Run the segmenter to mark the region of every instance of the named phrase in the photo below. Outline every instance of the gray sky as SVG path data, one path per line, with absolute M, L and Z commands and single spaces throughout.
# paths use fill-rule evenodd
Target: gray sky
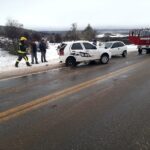
M 14 19 L 23 24 L 25 28 L 48 28 L 53 29 L 70 28 L 72 23 L 77 23 L 78 27 L 85 27 L 89 23 L 95 27 L 129 27 L 133 26 L 142 27 L 150 27 L 150 0 L 0 0 L 0 25 L 5 25 L 8 18 Z

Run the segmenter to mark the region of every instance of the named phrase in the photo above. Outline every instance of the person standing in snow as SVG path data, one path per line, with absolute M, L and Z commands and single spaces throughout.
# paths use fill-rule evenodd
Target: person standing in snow
M 32 62 L 30 63 L 34 64 L 34 60 L 35 58 L 35 63 L 38 64 L 37 53 L 37 46 L 34 40 L 33 40 L 31 44 L 31 56 Z
M 15 67 L 18 67 L 19 62 L 22 60 L 23 57 L 25 61 L 27 66 L 31 66 L 28 60 L 27 53 L 27 47 L 26 43 L 27 39 L 26 37 L 22 37 L 20 38 L 19 47 L 18 54 L 18 58 L 15 64 Z
M 41 42 L 40 42 L 39 46 L 41 53 L 41 62 L 48 62 L 46 59 L 46 50 L 47 46 L 44 39 L 43 38 Z

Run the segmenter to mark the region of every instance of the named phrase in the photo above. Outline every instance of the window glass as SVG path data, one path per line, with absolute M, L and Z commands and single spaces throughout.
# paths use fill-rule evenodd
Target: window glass
M 105 47 L 106 49 L 111 47 L 112 45 L 112 43 L 111 42 L 107 42 L 106 44 L 105 42 Z
M 89 43 L 83 43 L 83 44 L 86 50 L 87 49 L 91 49 L 95 50 L 96 48 L 97 47 Z
M 80 43 L 74 43 L 71 48 L 73 50 L 79 50 L 83 49 Z
M 123 47 L 125 45 L 123 43 L 119 42 L 118 45 L 119 43 L 119 47 Z
M 116 48 L 119 47 L 118 43 L 114 43 L 112 46 L 112 48 Z

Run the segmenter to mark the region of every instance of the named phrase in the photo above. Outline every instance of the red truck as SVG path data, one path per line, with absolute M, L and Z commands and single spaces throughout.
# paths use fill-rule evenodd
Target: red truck
M 133 29 L 135 30 L 131 30 L 129 33 L 129 39 L 130 43 L 137 45 L 138 45 L 138 53 L 141 54 L 142 54 L 143 49 L 146 50 L 147 55 L 149 52 L 150 54 L 150 29 Z

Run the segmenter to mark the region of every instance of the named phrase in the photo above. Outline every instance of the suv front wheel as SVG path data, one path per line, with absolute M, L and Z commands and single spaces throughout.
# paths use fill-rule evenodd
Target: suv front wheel
M 100 59 L 100 62 L 103 64 L 107 64 L 109 61 L 109 55 L 107 54 L 103 54 Z
M 123 51 L 122 56 L 123 57 L 127 57 L 127 51 Z
M 75 67 L 77 65 L 76 60 L 74 57 L 68 57 L 66 61 L 66 66 Z

